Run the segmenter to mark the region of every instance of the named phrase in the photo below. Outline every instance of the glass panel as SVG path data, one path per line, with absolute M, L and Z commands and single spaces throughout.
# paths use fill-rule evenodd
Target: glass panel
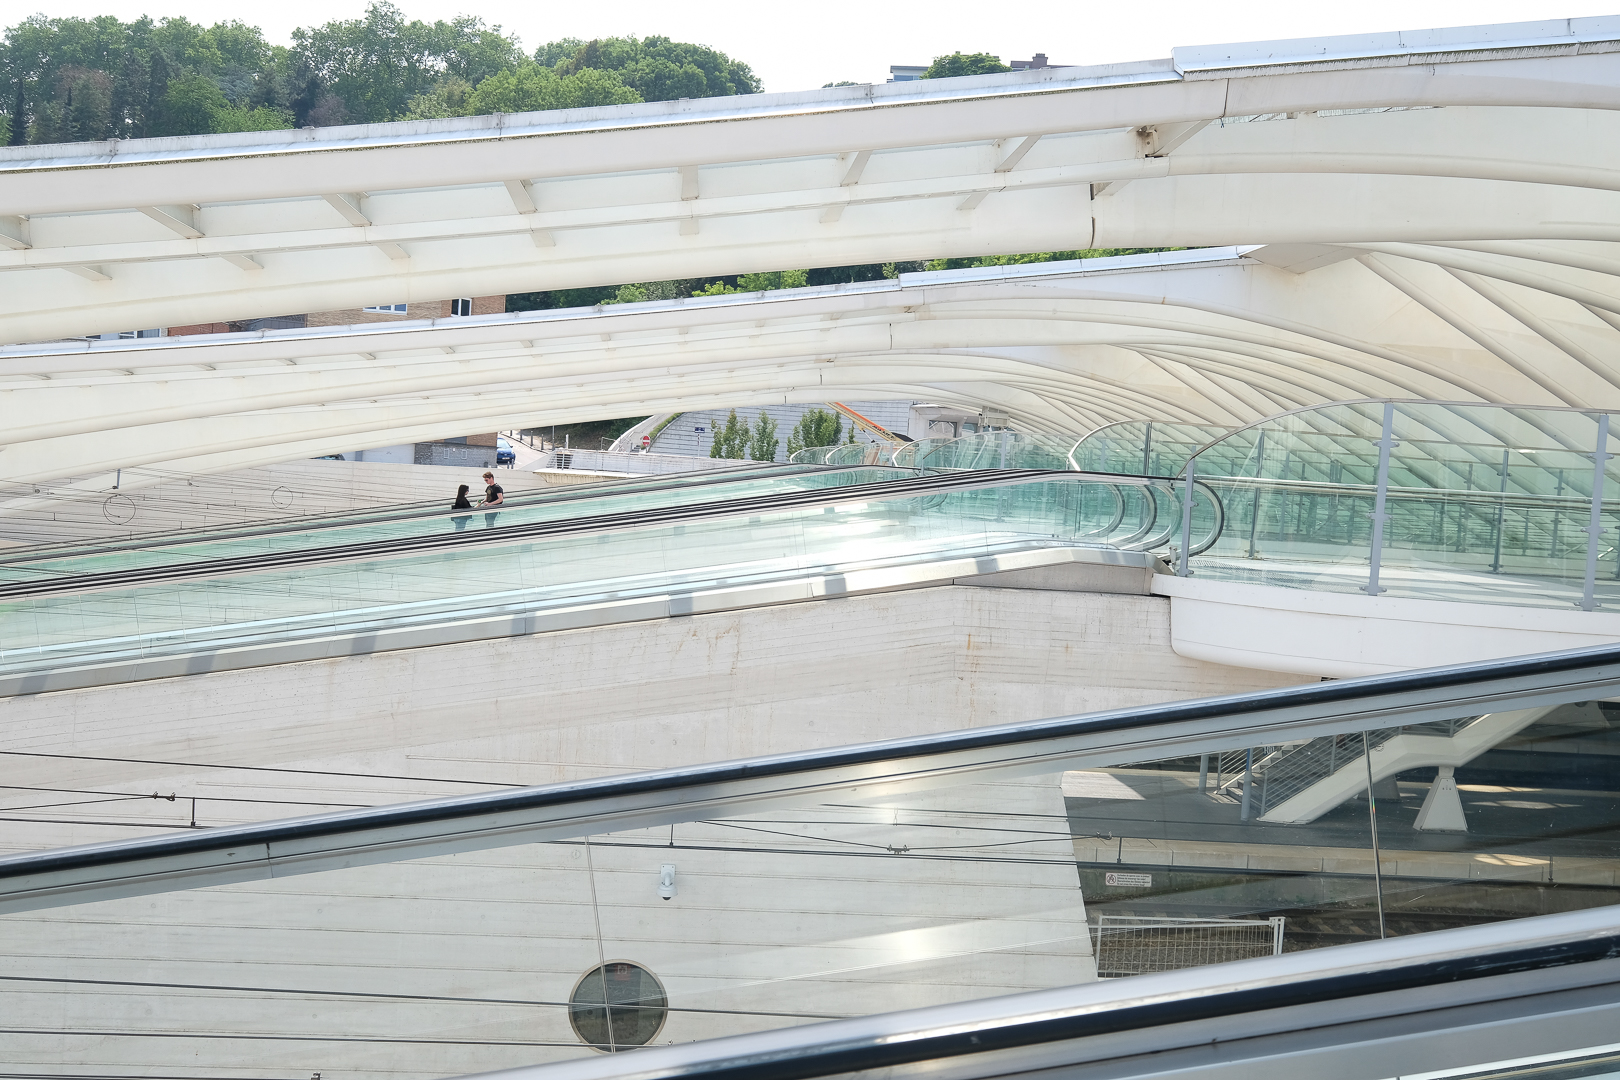
M 1599 415 L 1575 411 L 1461 404 L 1395 403 L 1379 584 L 1384 595 L 1562 608 L 1582 601 Z M 1220 538 L 1192 567 L 1201 576 L 1324 591 L 1357 592 L 1368 586 L 1384 404 L 1366 401 L 1289 413 L 1233 433 L 1199 455 L 1195 475 L 1217 492 L 1227 518 Z M 1609 461 L 1605 473 L 1595 594 L 1599 603 L 1620 601 L 1620 463 Z M 1616 436 L 1609 436 L 1609 454 L 1616 453 Z
M 448 499 L 430 507 L 393 507 L 313 522 L 298 521 L 166 535 L 143 541 L 81 545 L 32 551 L 0 561 L 0 582 L 173 565 L 278 552 L 368 544 L 465 528 L 469 519 L 448 513 Z M 814 490 L 901 478 L 910 474 L 891 469 L 811 470 L 771 465 L 723 472 L 574 487 L 555 492 L 514 494 L 508 498 L 494 523 L 503 527 L 540 521 L 565 520 L 723 502 L 779 492 Z M 469 493 L 476 500 L 484 495 L 481 488 Z M 485 516 L 474 514 L 481 526 Z
M 878 444 L 862 442 L 852 442 L 838 446 L 827 453 L 823 462 L 828 465 L 890 465 L 894 451 L 893 447 Z
M 1070 454 L 1077 442 L 1071 437 L 998 430 L 947 440 L 916 456 L 917 465 L 933 469 L 982 469 L 1015 468 L 1071 470 Z
M 1072 467 L 1085 471 L 1166 477 L 1179 476 L 1184 473 L 1187 458 L 1203 446 L 1216 441 L 1232 431 L 1229 427 L 1191 425 L 1159 421 L 1130 421 L 1103 426 L 1081 439 L 1070 454 Z
M 1620 899 L 1619 706 L 1593 702 L 1380 729 L 1345 734 L 1229 748 L 1200 755 L 1075 767 L 1049 757 L 925 789 L 893 787 L 714 811 L 672 824 L 7 915 L 8 978 L 0 983 L 0 1059 L 40 1070 L 109 1062 L 158 1075 L 232 1076 L 237 1068 L 451 1075 L 589 1055 L 640 1043 L 665 1044 L 1365 940 L 1391 936 L 1613 904 Z M 323 773 L 323 797 L 335 802 L 368 802 L 367 783 Z M 221 803 L 250 818 L 257 803 Z M 1368 765 L 1378 828 L 1374 849 Z
M 376 558 L 237 573 L 0 602 L 0 673 L 48 670 L 64 663 L 102 663 L 217 648 L 547 611 L 569 606 L 611 604 L 706 589 L 1059 546 L 1140 546 L 1166 537 L 1176 516 L 1170 491 L 1103 483 L 1071 474 L 1065 478 L 764 513 L 724 515 L 677 525 L 622 526 L 553 537 Z M 548 505 L 434 519 L 437 530 L 484 527 L 560 516 L 566 507 Z M 796 486 L 832 488 L 905 474 L 883 469 L 809 472 L 789 479 Z M 592 511 L 644 507 L 639 495 L 596 500 Z

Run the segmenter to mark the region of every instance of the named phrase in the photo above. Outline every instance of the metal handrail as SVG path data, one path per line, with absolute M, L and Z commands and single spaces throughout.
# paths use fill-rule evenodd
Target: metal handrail
M 1600 699 L 1620 694 L 1620 645 L 1376 676 L 865 744 L 150 837 L 0 858 L 0 913 L 379 863 L 665 825 L 701 818 L 839 798 L 864 800 L 996 776 L 1020 776 L 1187 755 L 1485 713 Z
M 1537 1052 L 1514 1021 L 1580 1015 L 1588 1042 L 1563 1043 L 1564 1052 L 1611 1044 L 1620 964 L 1620 922 L 1612 907 L 1367 942 L 821 1023 L 481 1074 L 480 1080 L 794 1080 L 865 1074 L 943 1075 L 965 1080 L 1101 1068 L 1104 1076 L 1161 1075 L 1252 1075 L 1245 1063 L 1264 1061 L 1260 1075 L 1392 1075 L 1420 1071 L 1400 1049 L 1437 1038 L 1427 1057 L 1451 1066 L 1476 1065 Z M 1324 1069 L 1321 1058 L 1333 1052 L 1349 1058 Z M 1551 1038 L 1571 1039 L 1567 1026 Z M 1456 1039 L 1468 1030 L 1466 1050 Z
M 1028 470 L 997 470 L 947 475 L 912 475 L 893 480 L 831 488 L 802 489 L 734 499 L 565 519 L 518 523 L 495 530 L 435 533 L 277 552 L 260 552 L 223 558 L 84 574 L 59 573 L 47 578 L 0 582 L 0 600 L 84 592 L 350 561 L 412 556 L 434 551 L 495 546 L 515 541 L 577 535 L 878 499 L 899 498 L 929 493 L 1075 479 L 1082 474 Z M 443 517 L 449 512 L 441 508 L 433 516 Z
M 1094 475 L 1056 470 L 1008 470 L 906 475 L 898 479 L 838 487 L 801 489 L 754 496 L 566 519 L 516 523 L 492 530 L 435 533 L 276 552 L 260 552 L 214 559 L 82 574 L 59 573 L 53 577 L 0 583 L 0 600 L 71 594 L 360 560 L 371 561 L 414 556 L 441 550 L 462 550 L 503 545 L 511 542 L 601 533 L 849 503 L 1053 482 L 1095 483 Z M 1110 477 L 1104 482 L 1149 485 L 1154 481 Z

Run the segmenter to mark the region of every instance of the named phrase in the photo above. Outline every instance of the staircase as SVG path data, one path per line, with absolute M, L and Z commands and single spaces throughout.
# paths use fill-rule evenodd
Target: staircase
M 1368 788 L 1368 770 L 1363 759 L 1362 734 L 1326 736 L 1298 744 L 1268 762 L 1261 791 L 1261 821 L 1292 824 L 1307 824 Z M 1552 711 L 1551 706 L 1393 728 L 1367 733 L 1367 744 L 1373 749 L 1371 777 L 1374 784 L 1412 769 L 1429 766 L 1452 767 L 1463 765 Z

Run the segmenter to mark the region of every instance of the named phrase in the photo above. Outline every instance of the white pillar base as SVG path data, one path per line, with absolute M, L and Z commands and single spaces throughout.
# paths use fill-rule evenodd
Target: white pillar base
M 1468 832 L 1452 766 L 1440 766 L 1437 777 L 1430 789 L 1421 807 L 1414 824 L 1415 829 L 1421 831 L 1439 831 Z

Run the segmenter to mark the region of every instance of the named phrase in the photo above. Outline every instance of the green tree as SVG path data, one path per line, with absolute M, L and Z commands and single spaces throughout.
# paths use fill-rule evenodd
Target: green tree
M 836 413 L 820 408 L 813 408 L 806 411 L 790 431 L 787 442 L 788 457 L 807 448 L 838 445 L 843 432 L 842 421 Z
M 807 283 L 808 270 L 794 270 L 752 273 L 737 275 L 734 286 L 723 279 L 712 281 L 702 288 L 693 292 L 693 296 L 707 296 L 775 290 L 804 287 Z
M 464 80 L 452 75 L 441 80 L 429 92 L 412 97 L 401 119 L 411 120 L 436 119 L 470 115 L 468 100 L 474 88 Z
M 1092 249 L 1046 252 L 931 260 L 921 264 L 919 268 L 931 271 L 1011 265 L 1018 265 L 1099 258 L 1166 251 L 1184 250 L 1180 248 L 1151 248 L 1145 249 L 1119 248 L 1115 249 Z
M 223 110 L 230 109 L 231 104 L 215 81 L 203 75 L 188 75 L 170 81 L 164 94 L 161 124 L 166 134 L 182 134 L 205 133 L 213 131 L 215 116 Z
M 926 69 L 921 77 L 925 79 L 957 77 L 1011 71 L 1009 67 L 1001 63 L 999 58 L 987 53 L 965 54 L 959 51 L 949 55 L 935 57 L 931 65 Z
M 0 45 L 0 139 L 8 143 L 60 141 L 89 138 L 132 138 L 287 125 L 285 81 L 275 78 L 278 67 L 285 67 L 288 50 L 269 46 L 258 29 L 239 22 L 223 22 L 208 28 L 179 17 L 156 22 L 145 17 L 126 24 L 111 16 L 86 19 L 34 16 L 6 29 Z
M 37 111 L 29 141 L 37 143 L 73 142 L 116 138 L 120 127 L 113 109 L 113 81 L 104 71 L 75 67 L 62 70 L 58 75 L 56 94 Z
M 755 461 L 774 461 L 781 443 L 777 436 L 777 423 L 762 410 L 757 416 L 748 444 L 748 456 Z
M 212 120 L 212 132 L 220 133 L 291 129 L 294 125 L 293 116 L 290 111 L 265 105 L 255 107 L 233 106 L 216 111 Z
M 348 118 L 357 122 L 385 122 L 404 116 L 415 98 L 431 93 L 438 82 L 449 75 L 476 86 L 496 74 L 513 68 L 523 59 L 515 41 L 471 16 L 434 24 L 406 20 L 399 8 L 386 0 L 375 0 L 360 19 L 330 21 L 320 26 L 293 30 L 294 52 L 330 95 L 340 101 Z M 309 112 L 319 111 L 322 103 L 318 100 Z
M 613 72 L 589 69 L 562 76 L 552 69 L 528 62 L 519 68 L 498 73 L 477 86 L 467 99 L 465 115 L 484 115 L 497 112 L 517 112 L 590 107 L 634 103 L 642 99 Z
M 739 421 L 735 409 L 732 409 L 725 423 L 724 427 L 715 431 L 710 453 L 710 458 L 725 459 L 743 459 L 747 457 L 749 434 L 749 428 Z
M 561 76 L 589 69 L 614 72 L 645 101 L 654 101 L 758 93 L 762 87 L 749 66 L 707 46 L 680 42 L 659 35 L 642 39 L 632 37 L 595 39 L 582 43 L 568 41 L 551 43 L 535 50 L 536 63 L 553 65 Z M 573 52 L 562 60 L 563 46 L 574 44 Z

